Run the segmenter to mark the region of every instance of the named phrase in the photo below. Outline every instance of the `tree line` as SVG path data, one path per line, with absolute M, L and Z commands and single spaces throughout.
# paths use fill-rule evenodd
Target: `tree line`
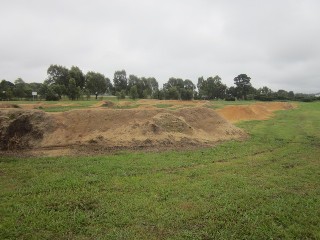
M 73 66 L 69 69 L 63 66 L 57 65 L 50 65 L 47 71 L 47 77 L 43 83 L 26 83 L 20 78 L 16 79 L 14 83 L 4 80 L 0 81 L 0 99 L 4 100 L 33 99 L 32 92 L 37 92 L 38 99 L 53 100 L 60 100 L 64 95 L 73 100 L 86 98 L 88 99 L 93 95 L 97 97 L 105 94 L 117 96 L 118 100 L 128 96 L 133 99 L 143 99 L 150 98 L 163 100 L 164 99 L 180 100 L 205 99 L 209 100 L 218 99 L 222 99 L 230 101 L 241 100 L 258 100 L 262 101 L 285 100 L 294 100 L 307 101 L 320 100 L 313 95 L 298 93 L 295 94 L 293 91 L 279 90 L 275 92 L 266 86 L 257 89 L 252 86 L 250 77 L 245 74 L 240 74 L 234 78 L 234 86 L 228 87 L 223 83 L 221 78 L 217 75 L 213 77 L 199 77 L 196 86 L 191 80 L 172 77 L 160 88 L 157 80 L 153 77 L 140 77 L 133 75 L 128 76 L 125 70 L 115 71 L 112 81 L 100 72 L 88 71 L 85 75 L 79 67 Z

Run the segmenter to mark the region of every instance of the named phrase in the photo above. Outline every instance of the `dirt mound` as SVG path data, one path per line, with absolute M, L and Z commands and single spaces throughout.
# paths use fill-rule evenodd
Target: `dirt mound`
M 145 99 L 139 99 L 141 100 L 131 101 L 133 100 L 127 101 L 128 100 L 112 101 L 107 100 L 103 101 L 99 101 L 98 103 L 92 105 L 90 108 L 98 108 L 105 107 L 109 108 L 126 109 L 131 109 L 133 108 L 143 110 L 148 110 L 162 108 L 174 110 L 182 108 L 199 107 L 211 106 L 211 103 L 208 101 L 203 101 L 197 100 L 191 101 L 171 100 L 167 100 Z
M 78 153 L 82 151 L 124 149 L 152 149 L 183 148 L 205 146 L 209 146 L 221 141 L 236 139 L 241 139 L 246 137 L 246 133 L 228 122 L 211 109 L 205 108 L 186 108 L 175 111 L 163 109 L 152 109 L 148 110 L 134 109 L 119 110 L 115 109 L 99 109 L 74 110 L 60 113 L 46 113 L 34 110 L 23 111 L 17 112 L 15 116 L 10 117 L 11 112 L 1 112 L 4 125 L 1 121 L 1 141 L 2 149 L 11 149 L 10 144 L 16 136 L 20 139 L 15 146 L 21 146 L 36 149 L 40 151 L 44 151 L 58 149 L 58 153 L 63 154 L 63 150 L 69 148 Z M 22 145 L 21 142 L 26 142 L 26 145 Z M 14 131 L 8 130 L 12 128 L 16 129 Z
M 205 100 L 193 100 L 189 101 L 177 100 L 166 100 L 148 99 L 141 99 L 137 101 L 139 104 L 150 105 L 160 105 L 162 104 L 167 105 L 171 105 L 175 107 L 181 106 L 185 106 L 190 107 L 192 106 L 197 107 L 205 106 L 203 105 L 210 103 L 209 101 Z
M 92 105 L 91 108 L 97 108 L 104 107 L 109 108 L 113 108 L 117 105 L 113 102 L 108 100 L 103 100 L 105 101 L 100 101 L 95 104 Z
M 49 132 L 50 129 L 52 129 L 52 123 L 49 118 L 44 112 L 38 111 L 29 111 L 16 109 L 16 110 L 11 109 L 7 110 L 0 111 L 0 149 L 3 150 L 28 149 L 38 144 L 43 138 L 45 132 Z
M 293 104 L 286 102 L 272 102 L 270 103 L 258 103 L 250 105 L 235 105 L 227 106 L 222 109 L 218 109 L 217 112 L 226 119 L 230 121 L 231 122 L 236 122 L 246 120 L 264 120 L 270 118 L 273 114 L 274 111 L 281 110 L 285 110 L 292 109 L 295 107 Z
M 174 132 L 185 133 L 187 134 L 192 132 L 192 127 L 188 124 L 186 122 L 182 117 L 179 117 L 169 113 L 159 113 L 152 118 L 153 122 L 153 126 L 156 126 L 156 129 L 162 129 L 167 132 Z
M 137 101 L 138 108 L 143 109 L 158 108 L 175 109 L 195 107 L 204 107 L 211 103 L 209 101 L 195 100 L 190 101 L 174 100 L 165 100 L 147 99 L 141 99 Z
M 282 102 L 266 103 L 238 106 L 228 106 L 217 111 L 204 107 L 184 107 L 174 111 L 164 108 L 136 109 L 112 109 L 113 102 L 103 101 L 109 107 L 105 108 L 100 107 L 55 113 L 46 113 L 42 111 L 21 109 L 3 108 L 0 112 L 0 150 L 30 149 L 46 154 L 50 151 L 57 155 L 63 155 L 68 153 L 77 154 L 81 152 L 88 153 L 94 151 L 102 152 L 116 149 L 155 149 L 184 148 L 204 146 L 211 146 L 217 142 L 235 139 L 244 139 L 247 134 L 226 120 L 234 122 L 242 120 L 260 120 L 269 118 L 273 111 L 294 108 L 293 104 Z
M 111 101 L 103 101 L 101 105 L 99 106 L 104 107 L 111 108 L 115 107 L 115 103 Z
M 19 105 L 15 104 L 4 103 L 0 103 L 0 108 L 6 108 L 4 109 L 9 108 L 20 108 Z
M 211 143 L 223 140 L 240 138 L 245 136 L 244 132 L 227 122 L 212 110 L 205 108 L 191 108 L 175 111 L 161 109 L 149 110 L 139 110 L 135 109 L 125 110 L 115 110 L 111 109 L 101 110 L 97 109 L 87 110 L 76 110 L 52 115 L 58 126 L 56 130 L 42 142 L 42 146 L 50 146 L 84 144 L 98 144 L 111 147 L 141 147 L 145 145 L 151 146 L 167 145 L 168 143 L 181 145 L 181 142 L 204 143 Z

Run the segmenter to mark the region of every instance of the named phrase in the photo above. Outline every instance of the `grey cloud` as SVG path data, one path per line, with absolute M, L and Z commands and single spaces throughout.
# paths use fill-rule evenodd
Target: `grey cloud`
M 0 77 L 12 81 L 20 76 L 27 81 L 42 81 L 46 76 L 46 70 L 50 64 L 58 64 L 70 67 L 75 64 L 85 71 L 93 70 L 103 73 L 111 79 L 115 70 L 124 69 L 129 73 L 141 76 L 155 76 L 162 84 L 171 76 L 192 79 L 196 84 L 198 76 L 220 75 L 225 83 L 229 86 L 233 84 L 233 78 L 240 73 L 246 73 L 251 76 L 253 85 L 259 87 L 266 85 L 276 90 L 280 88 L 302 92 L 320 92 L 320 85 L 318 69 L 320 48 L 318 44 L 320 36 L 320 17 L 317 13 L 320 3 L 315 0 L 275 1 L 233 0 L 229 1 L 189 0 L 164 1 L 149 0 L 127 1 L 129 0 L 112 1 L 92 0 L 68 1 L 12 0 L 3 2 L 0 11 L 1 30 L 0 47 Z

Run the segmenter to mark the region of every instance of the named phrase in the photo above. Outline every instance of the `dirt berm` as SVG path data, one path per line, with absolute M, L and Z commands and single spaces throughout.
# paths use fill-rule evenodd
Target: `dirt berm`
M 266 103 L 257 103 L 249 105 L 243 105 L 237 106 L 235 105 L 227 106 L 221 109 L 216 110 L 219 114 L 229 121 L 233 123 L 236 122 L 250 120 L 265 120 L 273 116 L 273 112 L 280 110 L 288 110 L 293 109 L 297 106 L 296 105 L 291 103 L 285 102 L 270 102 Z
M 218 142 L 233 139 L 241 139 L 247 136 L 244 131 L 236 127 L 220 116 L 212 109 L 200 107 L 201 108 L 187 108 L 175 111 L 163 109 L 142 110 L 138 109 L 119 110 L 107 109 L 98 109 L 76 110 L 60 113 L 46 113 L 37 110 L 5 109 L 0 112 L 0 144 L 2 150 L 13 149 L 31 149 L 39 151 L 47 151 L 57 149 L 61 153 L 67 149 L 77 152 L 101 149 L 122 149 L 173 148 L 197 146 L 205 146 L 212 145 Z

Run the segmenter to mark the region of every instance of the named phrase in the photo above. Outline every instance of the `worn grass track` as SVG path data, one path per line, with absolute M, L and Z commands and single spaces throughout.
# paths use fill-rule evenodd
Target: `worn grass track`
M 271 120 L 243 122 L 238 125 L 250 132 L 251 138 L 244 142 L 229 142 L 210 149 L 202 149 L 195 151 L 151 153 L 137 153 L 121 152 L 115 155 L 104 156 L 45 158 L 27 159 L 0 157 L 0 239 L 320 239 L 320 102 L 300 104 L 298 109 L 277 112 L 276 117 Z

